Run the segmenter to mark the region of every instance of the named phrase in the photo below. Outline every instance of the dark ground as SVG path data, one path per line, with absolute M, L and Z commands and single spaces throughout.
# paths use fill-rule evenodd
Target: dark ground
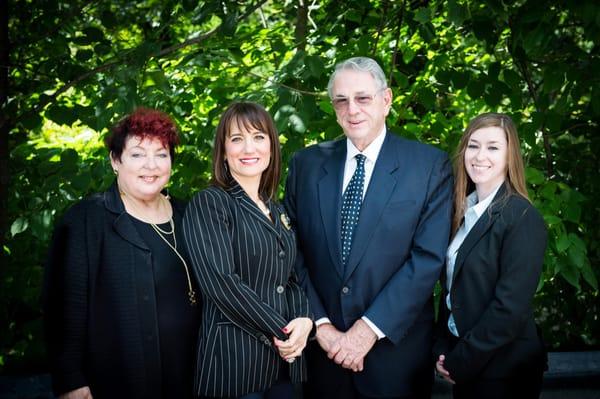
M 545 373 L 543 391 L 540 399 L 600 399 L 600 351 L 591 351 L 589 352 L 559 352 L 549 353 L 549 370 Z M 50 376 L 45 374 L 30 376 L 0 376 L 0 399 L 54 399 L 50 391 Z M 432 399 L 451 399 L 451 388 L 449 384 L 436 377 Z

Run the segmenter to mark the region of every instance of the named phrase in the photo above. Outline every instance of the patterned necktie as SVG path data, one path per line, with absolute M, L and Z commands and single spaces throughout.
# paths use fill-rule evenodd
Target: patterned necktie
M 364 166 L 366 158 L 363 154 L 357 154 L 355 157 L 357 161 L 356 169 L 343 195 L 342 209 L 341 214 L 341 233 L 342 255 L 342 262 L 345 268 L 351 249 L 353 234 L 358 221 L 362 202 L 365 174 Z

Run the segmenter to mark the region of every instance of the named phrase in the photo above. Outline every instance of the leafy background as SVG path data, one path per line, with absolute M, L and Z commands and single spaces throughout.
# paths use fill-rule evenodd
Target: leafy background
M 39 300 L 45 255 L 53 224 L 66 208 L 86 195 L 107 188 L 113 177 L 101 139 L 116 120 L 139 105 L 159 108 L 171 114 L 180 126 L 183 142 L 177 157 L 169 191 L 185 199 L 208 184 L 213 133 L 220 114 L 231 101 L 243 99 L 264 103 L 274 117 L 281 136 L 285 164 L 293 152 L 309 144 L 338 137 L 342 134 L 324 90 L 335 62 L 360 54 L 376 58 L 387 73 L 395 97 L 387 125 L 399 135 L 427 142 L 452 153 L 468 120 L 483 111 L 508 112 L 518 125 L 526 158 L 529 190 L 535 205 L 543 214 L 550 233 L 543 274 L 536 298 L 536 316 L 549 347 L 558 350 L 599 348 L 600 330 L 598 303 L 600 193 L 598 172 L 600 101 L 600 7 L 595 0 L 522 0 L 518 1 L 414 0 L 347 0 L 223 1 L 123 0 L 67 1 L 1 0 L 0 5 L 0 237 L 2 241 L 0 285 L 0 373 L 31 372 L 44 369 Z

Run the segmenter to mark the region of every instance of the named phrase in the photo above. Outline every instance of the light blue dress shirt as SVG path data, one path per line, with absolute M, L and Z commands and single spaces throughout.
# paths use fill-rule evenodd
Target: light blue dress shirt
M 479 202 L 476 191 L 472 192 L 467 198 L 467 210 L 465 213 L 463 222 L 449 246 L 446 255 L 446 282 L 448 293 L 445 301 L 448 309 L 452 312 L 450 294 L 455 265 L 457 254 L 463 242 L 472 228 L 487 209 L 495 196 L 498 190 L 503 183 L 498 186 L 484 199 Z M 448 321 L 448 326 L 449 330 L 454 336 L 459 337 L 459 333 L 453 316 L 451 312 Z

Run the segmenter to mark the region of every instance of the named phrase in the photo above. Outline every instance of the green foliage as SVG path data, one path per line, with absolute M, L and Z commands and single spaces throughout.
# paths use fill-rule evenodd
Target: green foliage
M 539 320 L 552 347 L 597 346 L 599 334 L 598 307 L 598 269 L 600 248 L 598 162 L 600 142 L 596 133 L 600 112 L 600 88 L 598 46 L 600 39 L 600 6 L 592 0 L 574 2 L 527 0 L 517 2 L 449 0 L 424 2 L 358 1 L 320 1 L 309 6 L 307 18 L 301 18 L 296 2 L 166 1 L 70 2 L 37 2 L 10 0 L 9 34 L 12 43 L 9 100 L 2 110 L 10 119 L 10 236 L 2 256 L 10 261 L 0 273 L 0 323 L 8 327 L 0 331 L 0 369 L 18 370 L 39 361 L 42 352 L 39 301 L 44 259 L 53 224 L 68 206 L 90 193 L 106 188 L 114 178 L 101 139 L 113 122 L 139 105 L 160 108 L 175 117 L 184 142 L 177 154 L 170 192 L 185 199 L 208 184 L 213 133 L 221 113 L 230 101 L 245 99 L 264 103 L 274 117 L 282 139 L 284 163 L 297 150 L 309 144 L 338 137 L 342 134 L 324 90 L 335 62 L 358 54 L 376 57 L 388 75 L 395 98 L 387 126 L 403 136 L 428 142 L 452 153 L 468 120 L 483 111 L 501 111 L 512 115 L 518 125 L 528 166 L 527 173 L 531 198 L 547 222 L 549 239 L 543 275 L 536 300 Z M 307 32 L 300 43 L 294 32 Z

